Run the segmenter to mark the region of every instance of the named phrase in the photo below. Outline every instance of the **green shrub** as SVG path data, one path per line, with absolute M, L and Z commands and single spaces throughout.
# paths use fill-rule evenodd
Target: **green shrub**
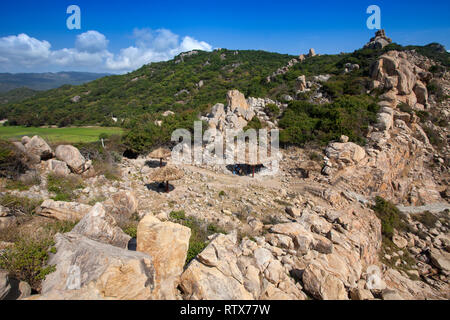
M 16 242 L 12 248 L 8 248 L 4 252 L 0 254 L 0 268 L 8 271 L 13 278 L 29 283 L 32 288 L 37 291 L 40 291 L 40 283 L 49 274 L 55 271 L 55 266 L 46 266 L 49 256 L 49 250 L 54 251 L 51 247 L 55 244 L 50 238 L 38 240 L 27 238 L 22 238 Z
M 123 230 L 124 232 L 125 233 L 131 237 L 134 238 L 138 237 L 137 236 L 137 225 L 134 224 L 126 226 Z
M 84 188 L 83 182 L 81 178 L 76 176 L 69 176 L 65 177 L 56 175 L 57 174 L 50 173 L 47 177 L 47 190 L 56 194 L 52 199 L 56 201 L 73 201 L 76 197 L 74 193 L 75 190 Z
M 223 229 L 213 224 L 206 224 L 205 221 L 200 220 L 193 217 L 186 217 L 185 212 L 183 211 L 172 211 L 169 215 L 170 219 L 177 223 L 181 224 L 191 229 L 191 235 L 189 243 L 189 247 L 186 260 L 186 265 L 192 260 L 207 246 L 208 242 L 208 236 L 215 233 L 226 233 Z
M 434 228 L 436 223 L 439 219 L 438 217 L 428 211 L 420 214 L 412 215 L 412 218 L 415 220 L 420 222 L 424 225 L 429 228 Z
M 21 174 L 25 172 L 29 168 L 26 164 L 25 158 L 23 154 L 16 149 L 13 144 L 6 140 L 0 139 L 0 177 L 5 177 L 9 179 L 15 179 Z
M 395 205 L 388 201 L 378 196 L 377 196 L 375 200 L 375 204 L 373 208 L 377 216 L 381 220 L 382 230 L 382 235 L 391 240 L 395 229 L 400 230 L 405 230 L 407 227 L 401 212 Z
M 427 136 L 431 144 L 439 149 L 441 149 L 445 147 L 445 142 L 441 138 L 436 130 L 433 129 L 425 126 L 423 129 Z
M 260 120 L 260 119 L 256 116 L 252 118 L 252 120 L 247 123 L 247 126 L 242 130 L 246 131 L 250 129 L 252 129 L 257 130 L 262 129 L 262 124 Z
M 34 214 L 36 209 L 43 203 L 42 199 L 35 199 L 24 197 L 17 196 L 9 194 L 4 194 L 6 195 L 0 196 L 0 204 L 8 208 L 14 212 L 22 213 L 23 214 L 30 215 Z
M 321 145 L 325 145 L 332 140 L 338 140 L 342 134 L 348 136 L 350 140 L 359 144 L 364 144 L 366 135 L 368 131 L 368 126 L 376 121 L 376 114 L 379 108 L 374 102 L 373 98 L 366 96 L 343 96 L 331 104 L 317 105 L 302 101 L 295 101 L 290 103 L 279 122 L 280 130 L 280 142 L 284 144 L 291 144 L 303 146 L 307 143 L 315 143 Z
M 280 109 L 277 105 L 273 104 L 267 104 L 265 107 L 264 111 L 269 117 L 273 119 L 278 117 L 280 114 Z

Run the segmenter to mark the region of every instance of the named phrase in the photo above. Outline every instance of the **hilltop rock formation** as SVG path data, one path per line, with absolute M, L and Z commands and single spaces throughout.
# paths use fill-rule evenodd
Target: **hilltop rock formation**
M 371 38 L 369 43 L 367 43 L 364 47 L 364 48 L 375 49 L 381 49 L 393 42 L 392 41 L 392 40 L 386 36 L 385 31 L 386 30 L 381 29 L 376 32 L 375 37 Z
M 428 106 L 428 94 L 426 85 L 431 78 L 431 74 L 410 61 L 414 61 L 413 53 L 393 51 L 390 51 L 381 56 L 379 60 L 372 66 L 371 72 L 371 76 L 373 80 L 372 88 L 379 88 L 387 91 L 384 95 L 386 103 L 384 105 L 395 108 L 398 103 L 404 103 L 415 109 L 422 110 Z

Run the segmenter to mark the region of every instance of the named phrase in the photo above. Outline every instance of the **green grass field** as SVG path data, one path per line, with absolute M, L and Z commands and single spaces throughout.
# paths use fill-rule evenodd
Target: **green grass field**
M 11 140 L 19 140 L 21 137 L 26 135 L 30 137 L 37 135 L 52 143 L 61 142 L 77 143 L 82 142 L 91 142 L 98 141 L 100 133 L 105 133 L 110 135 L 115 134 L 122 134 L 124 129 L 109 127 L 81 127 L 59 128 L 29 127 L 4 126 L 0 126 L 0 138 Z

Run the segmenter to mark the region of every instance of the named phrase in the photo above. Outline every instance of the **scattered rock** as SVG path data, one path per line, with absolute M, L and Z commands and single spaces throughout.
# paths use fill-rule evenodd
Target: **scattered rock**
M 150 215 L 146 215 L 140 222 L 137 229 L 137 251 L 143 252 L 149 254 L 152 258 L 156 274 L 155 278 L 156 280 L 155 284 L 157 292 L 159 292 L 159 299 L 176 299 L 176 288 L 179 283 L 179 279 L 183 269 L 186 259 L 191 233 L 190 229 L 179 224 L 168 222 L 162 222 L 158 219 Z
M 75 202 L 55 201 L 51 199 L 46 199 L 41 205 L 38 211 L 40 215 L 55 219 L 62 221 L 79 221 L 91 210 L 91 206 Z
M 90 239 L 122 248 L 127 248 L 131 237 L 124 233 L 120 227 L 118 227 L 116 222 L 112 216 L 106 212 L 102 204 L 98 202 L 81 220 L 73 229 L 70 233 L 76 233 L 84 236 Z

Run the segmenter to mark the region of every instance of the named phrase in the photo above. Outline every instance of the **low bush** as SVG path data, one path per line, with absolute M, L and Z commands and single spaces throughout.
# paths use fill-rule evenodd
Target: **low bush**
M 11 249 L 10 247 L 0 254 L 0 268 L 9 272 L 10 276 L 19 280 L 27 282 L 35 291 L 40 291 L 41 281 L 45 279 L 46 276 L 55 270 L 55 266 L 47 266 L 46 264 L 49 258 L 49 251 L 55 252 L 53 247 L 54 243 L 50 238 L 41 239 L 25 238 L 20 238 Z
M 183 225 L 191 229 L 191 237 L 189 243 L 189 247 L 186 260 L 186 265 L 192 260 L 207 246 L 208 242 L 208 236 L 217 233 L 226 233 L 226 231 L 219 227 L 213 224 L 208 224 L 201 220 L 197 219 L 193 217 L 186 217 L 185 212 L 183 211 L 172 211 L 169 215 L 170 219 L 175 222 Z
M 81 178 L 77 176 L 69 176 L 65 177 L 56 175 L 57 174 L 50 173 L 47 177 L 47 188 L 49 192 L 55 193 L 55 195 L 52 199 L 56 201 L 70 201 L 75 200 L 76 196 L 74 192 L 75 190 L 84 188 L 83 182 Z
M 381 220 L 382 230 L 382 235 L 388 238 L 388 239 L 392 239 L 393 234 L 395 229 L 400 230 L 406 230 L 407 226 L 404 220 L 404 216 L 396 206 L 390 202 L 378 196 L 377 196 L 375 200 L 375 204 L 372 209 L 374 210 L 377 216 Z
M 0 204 L 5 207 L 9 208 L 13 213 L 17 213 L 21 214 L 30 215 L 34 214 L 36 210 L 41 204 L 43 202 L 42 199 L 35 199 L 8 194 L 4 194 L 3 196 L 0 196 Z
M 420 222 L 424 225 L 429 228 L 434 228 L 436 223 L 439 219 L 438 217 L 431 213 L 427 211 L 428 212 L 420 213 L 422 214 L 412 215 L 412 217 L 413 219 Z
M 341 135 L 347 135 L 350 141 L 363 145 L 365 142 L 365 137 L 368 131 L 368 125 L 376 122 L 376 114 L 379 108 L 371 97 L 367 96 L 343 96 L 330 104 L 316 105 L 302 101 L 295 101 L 290 103 L 279 122 L 280 132 L 280 143 L 287 145 L 291 144 L 303 146 L 308 143 L 312 143 L 321 145 L 325 145 L 332 140 L 338 140 Z

